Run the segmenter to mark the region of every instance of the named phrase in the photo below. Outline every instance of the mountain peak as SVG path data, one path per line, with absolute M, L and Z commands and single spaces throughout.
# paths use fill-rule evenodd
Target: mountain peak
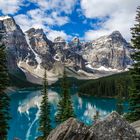
M 74 37 L 72 40 L 72 42 L 79 42 L 80 41 L 78 37 Z
M 7 15 L 5 16 L 0 16 L 0 20 L 4 20 L 12 18 L 13 17 Z
M 59 36 L 55 38 L 54 41 L 55 43 L 60 42 L 65 42 L 65 39 L 60 36 Z
M 7 31 L 5 32 L 8 32 L 11 31 L 9 32 L 17 30 L 21 30 L 19 26 L 20 25 L 17 25 L 13 17 L 9 16 L 0 16 L 0 24 L 4 27 L 0 27 L 5 30 Z
M 118 31 L 114 31 L 108 36 L 120 37 L 122 37 L 121 33 Z
M 43 30 L 44 29 L 36 28 L 30 28 L 30 29 L 25 32 L 30 34 L 31 33 L 44 33 Z

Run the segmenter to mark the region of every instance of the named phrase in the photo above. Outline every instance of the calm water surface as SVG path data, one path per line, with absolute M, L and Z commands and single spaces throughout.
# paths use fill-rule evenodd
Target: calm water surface
M 11 95 L 11 110 L 12 120 L 10 120 L 10 124 L 9 139 L 7 140 L 13 140 L 15 136 L 16 137 L 20 138 L 20 140 L 35 140 L 35 138 L 39 135 L 38 128 L 38 124 L 39 108 L 41 100 L 41 96 L 40 91 L 41 90 L 25 89 L 23 90 L 17 90 L 16 92 L 12 92 Z M 76 91 L 76 89 L 71 89 L 71 94 L 75 112 L 77 119 L 83 122 L 88 125 L 91 125 L 93 122 L 93 117 L 97 109 L 100 113 L 100 117 L 103 118 L 111 112 L 115 110 L 116 108 L 116 100 L 114 99 L 103 98 L 87 97 L 79 97 Z M 49 101 L 51 105 L 51 122 L 53 127 L 55 127 L 55 115 L 57 111 L 57 104 L 59 100 L 60 96 L 59 95 L 59 89 L 55 88 L 51 88 L 50 90 L 49 88 Z M 127 111 L 128 105 L 125 101 L 124 106 L 125 112 Z

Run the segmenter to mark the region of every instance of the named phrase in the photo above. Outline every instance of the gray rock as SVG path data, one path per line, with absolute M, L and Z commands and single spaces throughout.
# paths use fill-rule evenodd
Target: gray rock
M 48 136 L 47 140 L 139 140 L 140 138 L 140 134 L 136 132 L 136 130 L 127 122 L 123 119 L 121 117 L 118 113 L 114 112 L 104 119 L 105 120 L 98 121 L 93 125 L 89 127 L 80 122 L 73 118 L 68 119 L 68 120 L 61 124 L 55 129 L 51 131 L 50 135 Z
M 131 124 L 140 134 L 140 119 L 139 121 L 134 122 Z
M 75 52 L 77 52 L 81 51 L 81 50 L 83 46 L 83 45 L 80 41 L 78 37 L 74 37 L 71 42 L 68 43 L 70 44 L 68 44 L 71 50 Z
M 63 38 L 59 37 L 57 37 L 54 41 L 54 46 L 53 46 L 55 50 L 55 53 L 60 61 L 63 63 L 65 63 L 66 66 L 69 66 L 73 67 L 78 70 L 79 69 L 84 69 L 85 67 L 85 61 L 82 56 L 82 55 L 79 54 L 75 51 L 69 47 L 69 43 L 68 45 L 65 40 Z

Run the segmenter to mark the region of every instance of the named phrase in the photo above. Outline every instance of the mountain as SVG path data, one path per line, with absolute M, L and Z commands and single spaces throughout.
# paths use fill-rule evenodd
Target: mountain
M 3 36 L 3 38 L 2 40 L 6 47 L 8 63 L 8 66 L 9 72 L 13 74 L 21 73 L 23 72 L 19 69 L 18 64 L 19 61 L 22 61 L 26 59 L 26 55 L 27 56 L 33 60 L 33 54 L 29 47 L 28 46 L 26 39 L 24 34 L 20 28 L 15 22 L 15 20 L 11 17 L 8 16 L 4 17 L 0 17 L 0 32 Z
M 93 79 L 109 75 L 126 70 L 128 66 L 129 66 L 133 63 L 130 57 L 131 51 L 132 53 L 132 48 L 130 44 L 123 38 L 120 32 L 116 31 L 111 34 L 107 36 L 100 37 L 99 39 L 88 42 L 81 42 L 78 37 L 74 37 L 71 41 L 67 42 L 62 37 L 58 37 L 54 39 L 54 41 L 49 40 L 46 35 L 42 29 L 38 29 L 32 28 L 27 31 L 23 33 L 19 25 L 17 25 L 15 21 L 12 17 L 6 16 L 4 17 L 0 17 L 0 31 L 3 36 L 3 43 L 5 44 L 7 52 L 8 64 L 9 72 L 14 74 L 19 73 L 24 73 L 28 81 L 41 84 L 44 73 L 44 68 L 47 67 L 47 73 L 49 82 L 52 83 L 58 80 L 58 78 L 62 76 L 65 64 L 68 76 L 75 77 L 79 79 Z
M 114 31 L 114 32 L 107 36 L 103 36 L 99 38 L 98 39 L 91 42 L 91 45 L 87 45 L 85 48 L 84 52 L 83 50 L 83 54 L 84 58 L 92 65 L 92 67 L 100 68 L 99 67 L 103 66 L 107 68 L 116 69 L 121 70 L 127 68 L 127 66 L 132 64 L 132 59 L 131 61 L 130 54 L 132 49 L 131 45 L 127 42 L 126 41 L 122 36 L 119 31 Z
M 51 131 L 47 139 L 48 140 L 136 140 L 140 139 L 140 133 L 139 133 L 127 122 L 123 119 L 121 117 L 118 113 L 114 112 L 113 112 L 103 120 L 95 122 L 96 123 L 91 126 L 87 126 L 73 118 L 71 118 L 66 121 L 58 126 L 58 127 Z

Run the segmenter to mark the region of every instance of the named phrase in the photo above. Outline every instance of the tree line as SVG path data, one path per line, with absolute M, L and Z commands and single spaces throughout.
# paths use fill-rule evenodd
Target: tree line
M 129 94 L 129 87 L 131 84 L 132 83 L 128 72 L 126 72 L 124 73 L 118 74 L 110 76 L 97 79 L 93 80 L 89 80 L 91 81 L 85 83 L 80 86 L 79 87 L 79 94 L 82 95 L 89 95 L 101 97 L 114 97 L 118 96 L 118 90 L 117 88 L 121 81 L 122 92 L 122 96 L 127 99 Z

